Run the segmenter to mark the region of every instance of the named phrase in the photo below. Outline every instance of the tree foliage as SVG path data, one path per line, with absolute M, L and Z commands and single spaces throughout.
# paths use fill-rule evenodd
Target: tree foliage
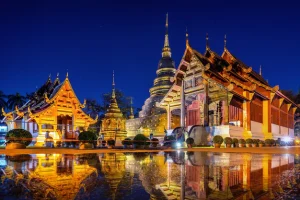
M 18 93 L 14 94 L 8 95 L 8 99 L 7 104 L 9 109 L 12 110 L 16 107 L 14 106 L 16 106 L 20 107 L 26 103 L 26 97 L 22 96 L 21 94 L 17 92 Z

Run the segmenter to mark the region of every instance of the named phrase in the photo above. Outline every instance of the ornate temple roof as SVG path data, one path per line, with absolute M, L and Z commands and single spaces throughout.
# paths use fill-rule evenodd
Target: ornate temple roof
M 25 104 L 19 108 L 17 107 L 16 106 L 15 110 L 5 114 L 4 110 L 2 111 L 6 117 L 2 120 L 4 121 L 8 116 L 11 120 L 16 119 L 20 119 L 25 115 L 34 116 L 35 114 L 42 113 L 53 105 L 54 100 L 62 89 L 63 85 L 69 88 L 72 93 L 72 98 L 73 96 L 75 101 L 73 103 L 77 104 L 80 106 L 77 108 L 82 108 L 85 106 L 80 103 L 72 87 L 68 77 L 68 74 L 63 82 L 60 82 L 59 78 L 59 74 L 58 73 L 56 78 L 52 83 L 51 78 L 51 76 L 49 76 L 46 82 L 39 88 L 38 88 Z M 86 115 L 86 118 L 91 120 L 93 121 L 95 120 L 91 118 L 87 115 L 81 109 L 82 114 Z

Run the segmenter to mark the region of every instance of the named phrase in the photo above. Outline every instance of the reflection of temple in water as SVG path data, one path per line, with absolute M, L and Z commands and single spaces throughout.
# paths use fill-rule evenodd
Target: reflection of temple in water
M 180 163 L 183 168 L 173 168 L 174 163 L 178 163 L 178 155 L 172 156 L 172 160 L 168 164 L 168 178 L 166 182 L 157 186 L 162 190 L 167 199 L 181 199 L 181 195 L 189 199 L 256 199 L 262 197 L 269 199 L 273 197 L 275 193 L 278 194 L 283 193 L 284 188 L 291 188 L 291 186 L 296 184 L 296 178 L 293 174 L 294 162 L 294 157 L 290 155 L 283 155 L 252 154 L 208 154 L 204 152 L 195 152 L 188 155 L 188 159 L 184 163 Z M 180 182 L 173 181 L 179 178 L 178 177 L 182 178 Z M 184 192 L 181 191 L 184 187 Z
M 0 165 L 4 169 L 0 172 L 2 182 L 9 187 L 8 181 L 14 181 L 13 187 L 22 187 L 22 193 L 27 191 L 35 199 L 81 199 L 101 197 L 103 199 L 133 199 L 139 197 L 143 199 L 269 199 L 276 198 L 286 193 L 297 184 L 296 172 L 300 176 L 299 156 L 294 155 L 249 154 L 221 153 L 217 154 L 202 152 L 187 152 L 176 151 L 163 154 L 141 153 L 116 153 L 106 154 L 62 155 L 56 154 L 48 155 L 42 154 L 36 155 L 6 156 L 6 166 Z M 0 156 L 0 164 L 4 160 Z
M 93 186 L 94 181 L 98 175 L 96 168 L 89 166 L 86 160 L 80 160 L 77 155 L 43 154 L 39 154 L 34 156 L 25 162 L 15 161 L 10 161 L 11 157 L 8 158 L 7 165 L 3 171 L 2 182 L 6 179 L 9 179 L 15 181 L 16 185 L 21 184 L 24 188 L 28 188 L 33 194 L 33 199 L 75 199 L 80 190 L 87 191 Z

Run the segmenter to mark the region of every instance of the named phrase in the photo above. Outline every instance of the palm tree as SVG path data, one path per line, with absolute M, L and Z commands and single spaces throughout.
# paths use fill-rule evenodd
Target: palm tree
M 3 91 L 0 91 L 0 109 L 4 108 L 4 110 L 7 106 L 7 101 L 6 103 L 7 95 L 4 94 Z M 1 115 L 1 110 L 0 113 Z
M 20 107 L 26 103 L 26 97 L 22 96 L 21 94 L 17 92 L 17 93 L 12 95 L 8 95 L 8 99 L 7 104 L 8 104 L 8 108 L 12 110 L 12 109 L 16 108 L 14 107 L 16 106 Z

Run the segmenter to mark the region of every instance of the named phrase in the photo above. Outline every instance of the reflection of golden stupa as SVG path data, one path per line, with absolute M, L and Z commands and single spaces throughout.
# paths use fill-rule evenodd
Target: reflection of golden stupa
M 125 168 L 126 156 L 122 153 L 112 153 L 108 154 L 104 154 L 104 156 L 101 160 L 102 172 L 104 173 L 106 181 L 107 181 L 109 185 L 111 190 L 110 191 L 112 195 L 112 198 L 115 199 L 116 192 L 119 184 L 125 174 Z
M 115 90 L 114 75 L 113 73 L 113 81 L 112 86 L 113 84 L 112 94 L 109 108 L 108 109 L 103 120 L 102 121 L 102 134 L 104 134 L 104 139 L 106 140 L 110 138 L 112 138 L 118 140 L 122 140 L 126 138 L 127 134 L 125 124 L 126 118 L 124 118 L 123 114 L 118 106 L 116 98 Z

